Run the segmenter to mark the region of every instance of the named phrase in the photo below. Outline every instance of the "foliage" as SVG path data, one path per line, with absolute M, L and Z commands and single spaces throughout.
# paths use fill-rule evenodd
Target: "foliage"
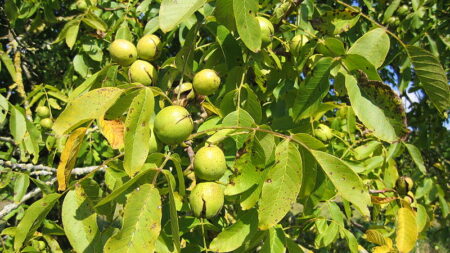
M 450 107 L 450 91 L 447 74 L 449 59 L 448 20 L 449 4 L 442 0 L 409 1 L 215 0 L 115 0 L 37 1 L 11 0 L 0 2 L 0 85 L 0 219 L 2 252 L 208 252 L 360 252 L 409 252 L 415 248 L 430 247 L 444 252 L 448 244 L 449 222 L 449 132 L 444 126 Z M 214 184 L 219 196 L 205 188 L 195 198 L 195 214 L 189 196 L 201 181 L 193 171 L 196 151 L 214 144 L 224 152 L 227 170 Z M 151 60 L 139 73 L 129 70 L 127 55 L 115 47 L 113 60 L 109 52 L 110 43 L 119 39 L 136 44 L 143 36 L 156 35 Z M 161 110 L 172 105 L 185 107 L 189 115 L 176 114 L 172 109 L 157 123 L 155 119 Z M 200 92 L 194 75 L 204 69 L 200 86 L 207 86 L 207 92 Z M 157 134 L 164 130 L 170 141 L 160 142 Z M 263 16 L 273 24 L 273 29 L 260 24 Z M 204 167 L 224 163 L 220 161 L 202 161 Z M 193 121 L 195 130 L 186 137 Z M 150 85 L 134 82 L 146 79 Z M 204 80 L 217 73 L 213 80 Z

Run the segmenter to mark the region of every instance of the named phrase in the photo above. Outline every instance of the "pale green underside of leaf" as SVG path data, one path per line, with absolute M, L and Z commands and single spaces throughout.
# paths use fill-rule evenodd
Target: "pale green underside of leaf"
M 397 140 L 398 138 L 394 128 L 389 121 L 384 112 L 380 108 L 375 105 L 368 99 L 363 96 L 360 89 L 357 84 L 357 80 L 352 76 L 345 74 L 345 85 L 347 89 L 350 101 L 353 109 L 357 117 L 363 122 L 365 126 L 371 130 L 373 130 L 373 134 L 377 137 L 385 141 L 392 142 Z
M 390 47 L 390 42 L 389 37 L 386 33 L 383 28 L 377 28 L 370 31 L 365 34 L 356 41 L 348 51 L 349 54 L 356 54 L 360 55 L 364 57 L 376 67 L 374 68 L 379 68 L 383 63 L 386 57 Z
M 316 160 L 338 191 L 338 192 L 342 197 L 355 205 L 359 209 L 362 214 L 366 216 L 370 216 L 370 213 L 368 207 L 371 203 L 370 196 L 360 177 L 348 166 L 340 159 L 325 152 L 320 151 L 310 150 L 311 154 L 315 157 Z
M 172 30 L 179 24 L 184 20 L 192 15 L 196 11 L 203 6 L 206 0 L 162 0 L 159 12 L 159 23 L 160 27 L 163 32 L 168 32 Z
M 261 198 L 259 202 L 259 229 L 267 229 L 277 224 L 287 213 L 290 209 L 292 204 L 296 202 L 297 196 L 300 190 L 302 178 L 302 162 L 300 153 L 296 145 L 286 140 L 276 146 L 275 155 L 275 165 L 269 169 L 269 170 L 263 185 Z
M 149 253 L 154 252 L 157 239 L 161 230 L 161 224 L 162 210 L 159 192 L 153 185 L 146 184 L 141 186 L 130 194 L 125 205 L 123 223 L 121 230 L 107 241 L 104 248 L 104 252 L 109 253 L 115 252 L 119 253 Z
M 54 123 L 53 128 L 56 134 L 60 136 L 79 125 L 89 120 L 96 119 L 102 117 L 105 113 L 114 103 L 124 91 L 122 89 L 111 87 L 106 88 L 99 88 L 86 93 L 79 97 L 74 99 L 65 109 L 56 120 Z
M 433 104 L 437 108 L 439 112 L 443 113 L 447 110 L 449 110 L 450 104 L 450 89 L 447 78 L 446 74 L 438 59 L 429 52 L 421 48 L 413 46 L 407 46 L 408 54 L 411 60 L 414 67 L 415 72 L 420 81 L 423 88 Z

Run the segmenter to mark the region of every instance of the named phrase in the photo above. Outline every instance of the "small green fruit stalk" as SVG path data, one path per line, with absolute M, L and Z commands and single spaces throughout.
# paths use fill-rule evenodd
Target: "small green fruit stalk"
M 207 96 L 212 94 L 219 88 L 221 80 L 217 73 L 214 70 L 210 69 L 204 69 L 195 74 L 193 81 L 193 85 L 194 89 L 197 94 Z
M 154 60 L 158 58 L 162 48 L 161 40 L 158 36 L 151 34 L 143 36 L 138 42 L 137 45 L 137 49 L 138 57 L 141 59 L 145 60 L 150 61 Z
M 39 106 L 36 108 L 36 112 L 39 117 L 44 118 L 49 117 L 50 115 L 50 109 L 46 106 Z
M 272 40 L 272 38 L 274 34 L 274 27 L 272 23 L 267 19 L 263 17 L 257 17 L 257 21 L 258 20 L 261 32 L 262 46 L 266 46 L 270 44 Z
M 396 186 L 395 187 L 397 192 L 402 196 L 406 195 L 408 192 L 412 190 L 414 184 L 412 179 L 411 178 L 406 176 L 401 176 L 403 177 L 398 178 L 396 182 Z
M 45 119 L 41 119 L 40 122 L 40 126 L 47 129 L 51 129 L 53 124 L 53 123 L 52 119 L 48 118 L 43 118 Z
M 212 181 L 221 178 L 224 174 L 227 168 L 226 163 L 225 156 L 223 152 L 219 147 L 215 146 L 209 146 L 207 147 L 203 147 L 198 150 L 195 156 L 194 161 L 194 165 L 195 175 L 200 179 Z
M 137 60 L 130 66 L 129 70 L 129 74 L 131 81 L 131 82 L 135 82 L 140 83 L 144 85 L 150 85 L 156 83 L 157 77 L 157 72 L 153 65 L 146 61 L 141 60 Z
M 137 50 L 133 43 L 129 41 L 122 39 L 117 39 L 110 44 L 109 50 L 112 60 L 120 65 L 124 66 L 128 66 L 134 62 L 137 58 Z
M 302 53 L 301 52 L 302 49 L 309 40 L 305 35 L 302 34 L 294 36 L 290 42 L 289 46 L 291 54 L 297 57 L 298 56 Z
M 212 218 L 218 214 L 222 208 L 224 203 L 224 195 L 222 187 L 218 184 L 213 182 L 204 182 L 196 185 L 189 196 L 189 200 L 191 208 L 195 216 L 198 217 Z
M 174 144 L 178 144 L 182 142 L 187 139 L 193 130 L 193 122 L 189 112 L 183 107 L 174 105 L 166 107 L 159 111 L 155 118 L 154 125 L 154 131 L 158 139 L 162 142 L 170 145 Z
M 319 128 L 316 128 L 314 132 L 315 136 L 319 138 L 320 140 L 325 141 L 326 141 L 332 138 L 333 136 L 332 131 L 328 126 L 323 124 L 319 124 L 318 127 Z

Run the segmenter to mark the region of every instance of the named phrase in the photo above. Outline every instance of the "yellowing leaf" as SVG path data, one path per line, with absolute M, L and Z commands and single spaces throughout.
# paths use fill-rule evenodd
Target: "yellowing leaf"
M 99 120 L 99 124 L 101 132 L 103 135 L 108 141 L 113 149 L 119 149 L 123 148 L 124 144 L 124 123 L 119 120 L 105 120 L 102 118 L 100 119 Z
M 386 245 L 382 245 L 384 246 L 378 246 L 373 248 L 372 253 L 390 253 L 392 249 L 392 248 Z
M 74 167 L 79 150 L 82 142 L 86 133 L 87 128 L 83 127 L 75 130 L 69 137 L 62 152 L 59 165 L 58 164 L 57 172 L 58 190 L 63 192 L 66 188 L 70 177 L 71 172 Z
M 367 230 L 364 236 L 366 240 L 375 244 L 380 245 L 387 245 L 385 238 L 379 231 L 372 229 L 368 229 L 370 230 Z
M 101 118 L 105 113 L 116 101 L 123 92 L 122 89 L 111 87 L 107 87 L 105 88 L 101 88 L 90 91 L 72 100 L 71 102 L 54 122 L 53 129 L 57 135 L 62 135 L 72 129 L 89 120 Z
M 397 249 L 402 253 L 410 252 L 414 248 L 418 235 L 418 231 L 416 221 L 415 213 L 410 208 L 404 207 L 398 210 L 397 215 L 397 224 L 396 241 Z

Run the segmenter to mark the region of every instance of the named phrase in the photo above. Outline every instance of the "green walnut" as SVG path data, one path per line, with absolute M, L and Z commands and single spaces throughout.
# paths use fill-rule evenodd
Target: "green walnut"
M 51 129 L 51 128 L 53 125 L 53 121 L 49 118 L 45 118 L 41 120 L 40 121 L 40 126 L 47 129 Z
M 192 133 L 193 129 L 193 122 L 188 111 L 184 107 L 173 105 L 175 106 L 169 106 L 164 108 L 156 115 L 154 125 L 154 131 L 158 139 L 162 142 L 170 145 L 174 144 L 178 144 L 182 142 Z
M 189 200 L 191 208 L 195 216 L 200 217 L 212 218 L 218 214 L 223 206 L 224 202 L 224 195 L 222 187 L 218 184 L 213 182 L 204 182 L 196 185 L 189 196 Z
M 387 21 L 388 24 L 391 25 L 398 26 L 400 24 L 400 20 L 399 18 L 395 16 L 391 16 Z
M 299 56 L 301 52 L 301 50 L 309 40 L 305 35 L 301 34 L 293 37 L 289 44 L 290 52 L 295 56 Z
M 129 75 L 131 79 L 131 82 L 135 82 L 140 83 L 144 85 L 148 85 L 156 83 L 157 76 L 157 72 L 154 66 L 148 62 L 146 61 L 141 60 L 137 60 L 130 66 L 129 71 Z
M 143 36 L 138 42 L 137 45 L 137 53 L 139 58 L 142 59 L 150 61 L 158 58 L 160 51 L 161 53 L 162 46 L 160 38 L 158 36 L 151 34 Z
M 318 127 L 319 128 L 316 128 L 314 132 L 315 136 L 319 138 L 320 140 L 325 141 L 326 141 L 332 138 L 333 136 L 332 131 L 328 126 L 323 124 L 319 124 Z
M 271 22 L 267 19 L 263 17 L 257 17 L 257 21 L 258 20 L 261 32 L 262 45 L 265 46 L 266 46 L 271 43 L 273 35 L 274 35 L 274 27 Z
M 196 93 L 200 95 L 205 95 L 205 96 L 213 94 L 219 87 L 220 85 L 221 80 L 217 73 L 213 70 L 209 69 L 204 69 L 195 74 L 193 81 L 193 86 Z
M 409 9 L 408 5 L 403 5 L 399 7 L 398 7 L 397 11 L 398 15 L 403 16 L 405 16 L 409 11 Z
M 401 176 L 403 177 L 398 178 L 396 182 L 396 187 L 395 187 L 398 193 L 403 196 L 404 195 L 406 195 L 412 188 L 414 184 L 412 179 L 411 178 L 406 176 Z
M 221 178 L 224 174 L 227 168 L 226 163 L 225 156 L 223 152 L 219 147 L 215 146 L 210 146 L 206 147 L 203 147 L 198 150 L 195 156 L 194 161 L 194 165 L 195 175 L 199 178 L 205 180 L 212 181 Z
M 46 106 L 39 106 L 36 108 L 36 112 L 39 117 L 44 118 L 49 117 L 50 115 L 50 111 L 48 107 Z
M 109 50 L 112 60 L 120 65 L 125 66 L 127 66 L 133 63 L 137 58 L 137 50 L 133 43 L 129 41 L 122 39 L 117 39 L 110 44 Z

